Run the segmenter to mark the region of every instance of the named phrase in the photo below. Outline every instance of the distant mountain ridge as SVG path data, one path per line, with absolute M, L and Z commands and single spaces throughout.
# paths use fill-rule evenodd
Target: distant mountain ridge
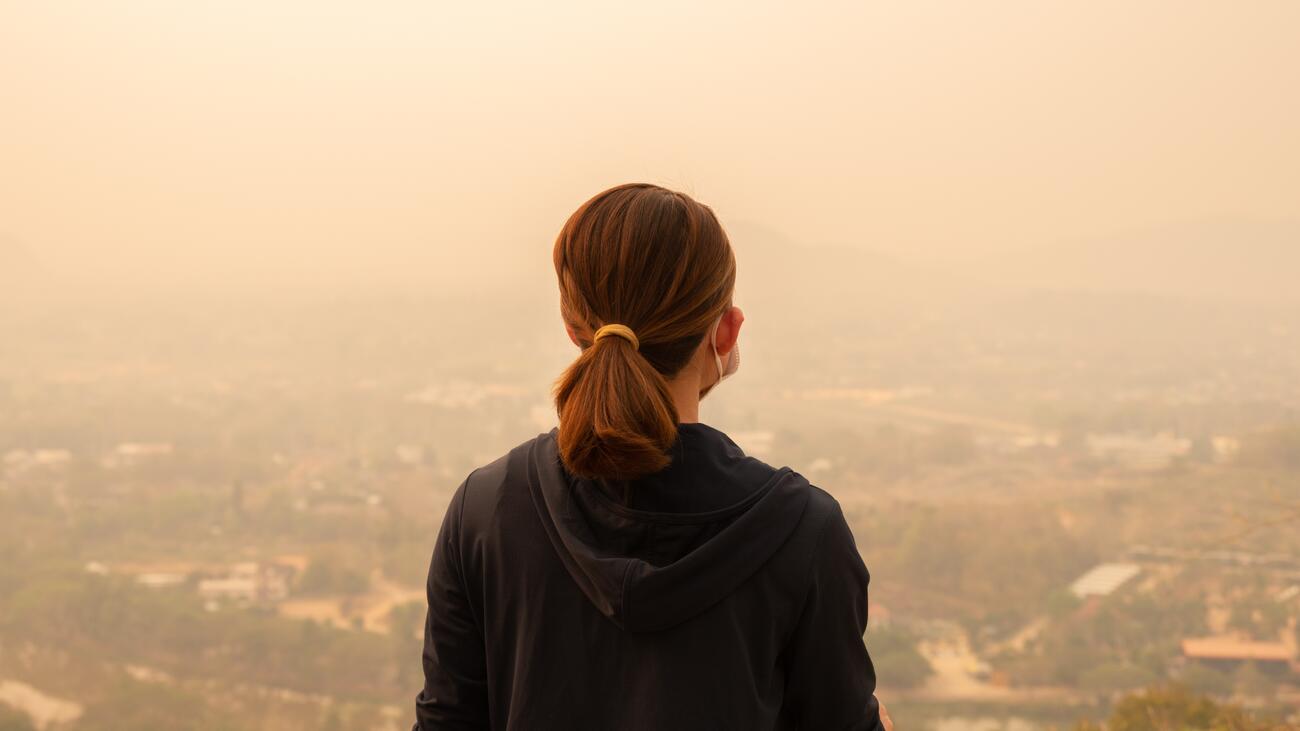
M 795 288 L 808 298 L 833 300 L 848 295 L 906 301 L 961 294 L 1001 292 L 1049 292 L 1109 295 L 1147 295 L 1199 299 L 1227 299 L 1300 303 L 1300 223 L 1211 223 L 1142 231 L 1101 240 L 1083 240 L 932 264 L 912 261 L 876 251 L 844 246 L 830 247 L 803 245 L 780 233 L 751 222 L 739 222 L 727 228 L 739 261 L 738 293 L 784 287 Z
M 1218 221 L 1139 231 L 1098 240 L 1085 240 L 973 259 L 962 268 L 985 283 L 1040 290 L 1068 290 L 1101 293 L 1140 293 L 1193 298 L 1225 298 L 1260 301 L 1300 302 L 1300 222 L 1228 222 Z
M 847 246 L 820 246 L 803 244 L 779 232 L 751 221 L 739 221 L 726 227 L 738 261 L 737 296 L 748 298 L 772 293 L 785 301 L 793 291 L 799 300 L 841 301 L 848 296 L 869 301 L 882 299 L 903 301 L 927 298 L 940 291 L 949 294 L 970 289 L 972 283 L 960 275 L 930 266 L 912 262 L 872 249 Z
M 827 246 L 805 241 L 748 219 L 725 224 L 738 259 L 737 302 L 822 312 L 843 308 L 943 307 L 991 296 L 1033 294 L 1152 296 L 1204 300 L 1232 300 L 1300 306 L 1300 221 L 1263 223 L 1221 222 L 1190 224 L 1115 235 L 1104 239 L 1061 241 L 1023 250 L 930 261 L 856 245 Z M 440 260 L 438 266 L 410 267 L 408 277 L 350 280 L 345 282 L 292 280 L 294 291 L 345 292 L 426 292 L 530 299 L 555 297 L 554 278 L 544 250 L 505 258 L 501 267 Z M 119 278 L 91 272 L 85 282 L 45 266 L 30 248 L 13 237 L 0 233 L 0 293 L 41 294 L 53 297 L 115 291 L 124 286 Z M 231 279 L 196 283 L 188 279 L 130 287 L 130 291 L 176 292 L 279 289 L 278 277 L 268 275 L 264 282 Z

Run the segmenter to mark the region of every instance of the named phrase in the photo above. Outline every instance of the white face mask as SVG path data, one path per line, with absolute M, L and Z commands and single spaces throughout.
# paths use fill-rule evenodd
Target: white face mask
M 729 353 L 725 364 L 718 353 L 716 341 L 717 329 L 720 324 L 722 316 L 710 327 L 709 340 L 714 353 L 715 362 L 719 376 L 717 381 L 702 392 L 701 397 L 709 392 L 720 383 L 738 370 L 739 366 L 739 343 L 734 344 Z

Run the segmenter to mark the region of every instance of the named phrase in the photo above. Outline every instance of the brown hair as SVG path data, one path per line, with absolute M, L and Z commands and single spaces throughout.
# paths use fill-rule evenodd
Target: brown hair
M 555 397 L 559 420 L 559 452 L 568 472 L 587 478 L 631 479 L 665 468 L 670 460 L 668 451 L 676 439 L 678 414 L 666 385 L 690 360 L 713 321 L 730 306 L 735 278 L 735 260 L 727 236 L 711 209 L 684 194 L 649 184 L 624 184 L 595 195 L 572 214 L 557 237 L 553 255 L 560 289 L 562 314 L 579 341 L 582 352 L 556 382 Z M 622 324 L 634 330 L 640 349 L 624 337 L 604 337 L 593 343 L 594 331 L 604 324 Z

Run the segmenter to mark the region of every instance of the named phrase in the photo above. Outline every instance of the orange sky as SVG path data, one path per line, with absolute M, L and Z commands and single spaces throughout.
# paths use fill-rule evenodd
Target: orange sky
M 21 242 L 60 274 L 130 280 L 473 280 L 504 269 L 529 275 L 546 270 L 550 243 L 565 216 L 590 194 L 617 182 L 641 178 L 693 192 L 728 221 L 752 221 L 808 243 L 844 243 L 930 261 L 1201 221 L 1300 219 L 1300 4 L 1290 0 L 1049 3 L 1031 2 L 698 3 L 486 3 L 261 1 L 0 2 L 0 233 Z

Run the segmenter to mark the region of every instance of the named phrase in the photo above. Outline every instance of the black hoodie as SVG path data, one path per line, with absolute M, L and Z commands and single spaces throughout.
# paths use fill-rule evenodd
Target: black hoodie
M 416 700 L 416 731 L 455 729 L 671 731 L 702 729 L 788 729 L 870 731 L 881 729 L 875 695 L 875 673 L 864 644 L 869 576 L 836 500 L 787 467 L 776 469 L 746 455 L 722 432 L 698 423 L 680 424 L 670 466 L 634 482 L 580 480 L 562 469 L 554 430 L 521 444 L 500 459 L 471 473 L 453 495 L 437 540 L 428 579 L 428 608 L 423 659 L 426 684 Z

